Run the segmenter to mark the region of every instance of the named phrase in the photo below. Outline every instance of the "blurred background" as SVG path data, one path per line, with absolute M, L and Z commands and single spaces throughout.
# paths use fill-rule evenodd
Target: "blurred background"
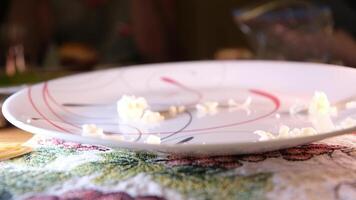
M 259 59 L 304 61 L 330 63 L 356 67 L 356 2 L 348 0 L 295 1 L 291 0 L 259 1 L 231 0 L 217 1 L 195 0 L 37 0 L 0 0 L 0 86 L 34 82 L 75 72 L 134 64 L 194 60 L 219 59 Z

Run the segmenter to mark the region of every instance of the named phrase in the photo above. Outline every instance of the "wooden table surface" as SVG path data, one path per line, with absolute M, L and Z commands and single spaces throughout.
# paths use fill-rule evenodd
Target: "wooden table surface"
M 6 128 L 4 129 L 0 129 L 0 142 L 24 142 L 30 139 L 33 135 L 27 132 L 21 130 L 17 128 Z

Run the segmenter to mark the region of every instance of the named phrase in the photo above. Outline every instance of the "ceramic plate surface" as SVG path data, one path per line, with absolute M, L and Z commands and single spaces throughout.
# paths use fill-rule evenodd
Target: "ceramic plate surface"
M 332 103 L 337 102 L 356 95 L 356 91 L 352 87 L 356 85 L 356 70 L 346 67 L 307 63 L 260 61 L 206 61 L 204 62 L 191 62 L 156 64 L 126 67 L 86 73 L 53 80 L 28 87 L 13 95 L 4 102 L 3 111 L 6 118 L 13 124 L 21 129 L 34 133 L 79 142 L 110 146 L 116 148 L 126 148 L 171 153 L 206 154 L 212 155 L 219 154 L 229 154 L 252 153 L 272 150 L 304 144 L 353 131 L 353 128 L 346 130 L 324 133 L 312 136 L 258 142 L 259 136 L 252 132 L 259 130 L 277 132 L 281 124 L 299 128 L 311 125 L 307 116 L 303 115 L 292 116 L 288 114 L 289 108 L 294 105 L 308 105 L 315 91 L 322 91 L 326 93 Z M 122 123 L 118 118 L 116 107 L 116 102 L 125 94 L 145 97 L 153 110 L 165 110 L 172 105 L 183 105 L 187 108 L 185 112 L 155 125 L 149 125 Z M 123 135 L 124 141 L 112 140 L 81 136 L 81 128 L 82 124 L 95 124 L 107 133 Z M 196 112 L 195 105 L 207 101 L 214 101 L 219 102 L 218 112 L 208 114 L 204 116 Z M 336 124 L 347 117 L 356 116 L 356 109 L 340 110 L 339 115 L 333 119 Z M 230 98 L 241 104 L 251 98 L 251 103 L 248 109 L 239 109 L 228 107 L 227 103 Z M 145 142 L 149 135 L 155 135 L 161 138 L 161 144 L 149 144 Z

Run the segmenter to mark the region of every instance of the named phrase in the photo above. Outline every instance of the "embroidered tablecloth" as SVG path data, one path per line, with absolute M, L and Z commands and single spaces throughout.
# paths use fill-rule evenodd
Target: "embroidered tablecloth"
M 104 147 L 67 142 L 56 139 L 42 138 L 35 137 L 32 141 L 35 151 L 15 159 L 0 162 L 0 199 L 44 199 L 48 200 L 65 199 L 123 199 L 127 200 L 138 199 L 142 200 L 155 199 L 320 199 L 324 200 L 333 199 L 356 199 L 356 135 L 344 135 L 308 145 L 260 154 L 195 158 L 170 155 L 157 155 L 150 153 L 140 153 L 123 150 L 115 150 Z

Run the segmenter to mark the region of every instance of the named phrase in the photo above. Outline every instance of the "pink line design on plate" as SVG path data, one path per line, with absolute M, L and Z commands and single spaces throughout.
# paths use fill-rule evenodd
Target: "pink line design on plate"
M 37 107 L 33 101 L 32 96 L 32 87 L 30 86 L 29 85 L 27 95 L 30 103 L 33 109 L 48 123 L 54 127 L 62 131 L 70 133 L 72 132 L 56 124 L 47 118 Z
M 46 88 L 46 93 L 51 101 L 58 107 L 62 109 L 64 111 L 73 115 L 73 116 L 82 117 L 80 118 L 95 119 L 111 119 L 108 117 L 99 117 L 87 116 L 76 113 L 70 110 L 63 106 L 59 103 L 57 101 L 52 95 L 50 90 L 49 87 L 48 82 Z
M 55 112 L 51 106 L 48 101 L 46 93 L 47 95 L 48 93 L 47 94 L 48 90 L 48 82 L 44 82 L 42 90 L 42 96 L 45 103 L 45 104 L 52 114 L 56 117 L 61 121 L 76 128 L 81 129 L 80 126 L 77 125 L 70 122 L 66 120 L 58 114 Z
M 275 107 L 271 114 L 272 114 L 277 111 L 278 111 L 278 108 L 279 110 L 281 104 L 279 98 L 276 96 L 272 94 L 265 91 L 260 90 L 256 89 L 249 89 L 250 92 L 258 95 L 266 97 L 273 101 L 273 102 L 275 106 Z
M 193 106 L 198 103 L 202 98 L 203 96 L 201 92 L 193 89 L 183 84 L 176 80 L 169 77 L 161 77 L 161 79 L 163 82 L 171 84 L 184 90 L 188 92 L 193 93 L 197 96 L 197 99 L 193 102 L 186 105 L 187 106 Z
M 43 88 L 43 97 L 46 104 L 46 105 L 52 113 L 54 115 L 61 121 L 64 123 L 80 129 L 80 126 L 77 125 L 70 122 L 66 120 L 57 113 L 54 110 L 49 103 L 47 97 L 48 96 L 52 103 L 53 103 L 61 109 L 73 115 L 84 118 L 93 119 L 111 119 L 109 118 L 99 118 L 81 115 L 73 112 L 60 105 L 57 101 L 51 94 L 49 87 L 49 83 L 45 81 Z M 202 95 L 200 92 L 196 91 L 185 86 L 177 81 L 170 78 L 164 77 L 161 79 L 169 83 L 179 87 L 190 92 L 191 92 L 195 93 L 198 97 L 197 101 L 198 103 Z M 187 123 L 182 126 L 182 128 L 180 128 L 176 131 L 170 133 L 172 134 L 164 137 L 164 139 L 168 138 L 176 134 L 177 134 L 183 130 L 188 127 L 192 120 L 192 117 L 190 113 L 186 113 L 191 117 L 188 119 Z M 140 138 L 142 134 L 143 134 L 141 130 L 136 127 L 131 126 L 123 124 L 116 124 L 119 126 L 121 125 L 130 127 L 138 131 L 140 135 L 138 139 Z M 127 134 L 134 134 L 132 133 L 124 133 Z M 192 105 L 196 103 L 191 103 Z M 118 133 L 121 134 L 123 133 Z
M 280 100 L 275 96 L 267 92 L 260 90 L 254 89 L 250 89 L 249 92 L 250 92 L 257 95 L 262 96 L 269 99 L 273 102 L 274 105 L 274 109 L 266 114 L 253 119 L 243 121 L 234 123 L 217 126 L 204 128 L 187 130 L 180 130 L 180 132 L 197 132 L 202 131 L 211 130 L 228 127 L 233 126 L 241 125 L 242 124 L 254 122 L 267 117 L 271 115 L 277 111 L 279 109 L 280 105 Z M 194 90 L 187 87 L 172 79 L 166 78 L 164 78 L 164 80 L 170 82 L 168 83 L 173 83 L 178 85 L 185 89 L 190 91 L 194 91 Z M 141 133 L 144 134 L 169 134 L 176 133 L 176 131 L 171 131 L 167 132 L 161 132 L 145 133 Z M 62 130 L 63 130 L 63 127 L 56 125 L 52 122 L 51 122 L 46 118 L 47 119 L 49 123 Z M 200 99 L 202 96 L 200 92 L 195 92 L 199 95 Z M 47 87 L 45 84 L 43 92 L 46 91 Z M 48 104 L 46 97 L 43 98 L 45 98 L 45 102 Z M 41 115 L 44 119 L 45 119 L 45 115 Z M 64 123 L 69 123 L 65 121 L 64 119 Z M 66 130 L 64 131 L 68 132 L 70 131 Z M 124 133 L 127 134 L 131 134 L 129 133 Z M 136 130 L 138 130 L 135 126 Z
M 179 132 L 193 132 L 210 130 L 217 129 L 234 126 L 254 122 L 260 120 L 269 116 L 276 112 L 280 107 L 280 100 L 275 96 L 265 91 L 260 90 L 256 89 L 249 89 L 249 92 L 257 95 L 265 97 L 269 99 L 273 102 L 274 105 L 274 109 L 268 113 L 264 115 L 262 115 L 256 118 L 235 123 L 217 126 L 204 128 L 187 130 L 182 130 Z M 181 88 L 187 91 L 192 92 L 196 94 L 198 98 L 196 102 L 192 103 L 190 104 L 192 105 L 189 106 L 194 105 L 200 101 L 201 98 L 202 100 L 203 95 L 201 92 L 191 88 L 169 77 L 161 77 L 161 80 L 167 83 L 172 84 Z M 176 132 L 159 132 L 159 134 L 171 134 Z
M 262 119 L 270 116 L 276 112 L 280 107 L 280 100 L 275 96 L 265 91 L 260 90 L 256 89 L 250 89 L 249 92 L 250 92 L 257 95 L 262 96 L 271 100 L 274 105 L 274 109 L 269 112 L 265 114 L 255 118 L 243 121 L 233 123 L 229 124 L 222 125 L 204 128 L 195 129 L 187 130 L 182 130 L 181 132 L 187 133 L 194 132 L 204 131 L 217 129 L 229 127 L 236 126 L 248 123 L 255 122 Z M 172 132 L 159 132 L 159 134 L 172 134 Z M 149 133 L 152 134 L 154 133 Z
M 48 92 L 48 82 L 43 83 L 42 96 L 47 107 L 48 107 L 52 114 L 56 116 L 59 120 L 68 125 L 72 126 L 76 128 L 81 129 L 81 127 L 76 124 L 73 123 L 66 120 L 53 110 L 53 109 L 49 103 L 47 98 L 46 94 L 49 95 Z M 138 141 L 142 136 L 142 131 L 136 127 L 129 125 L 123 124 L 119 124 L 118 122 L 117 126 L 126 126 L 134 129 L 139 132 L 137 133 L 132 133 L 134 134 L 138 134 L 138 138 L 134 141 Z M 120 132 L 118 133 L 114 133 L 117 134 L 124 134 Z

